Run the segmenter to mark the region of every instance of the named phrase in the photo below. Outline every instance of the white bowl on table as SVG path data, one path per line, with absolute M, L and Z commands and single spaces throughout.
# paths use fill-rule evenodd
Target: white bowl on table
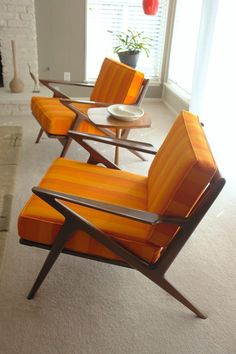
M 108 111 L 110 115 L 115 118 L 121 120 L 127 121 L 131 121 L 136 120 L 143 116 L 144 112 L 142 108 L 138 106 L 132 105 L 115 104 L 108 107 L 107 108 Z

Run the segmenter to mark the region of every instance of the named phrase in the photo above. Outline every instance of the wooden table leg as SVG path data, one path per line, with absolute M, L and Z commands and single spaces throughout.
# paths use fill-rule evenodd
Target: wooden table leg
M 128 149 L 129 151 L 141 159 L 141 160 L 146 161 L 148 160 L 139 152 L 134 150 Z M 120 138 L 125 139 L 127 139 L 128 135 L 129 135 L 130 129 L 123 129 L 122 133 L 120 134 Z
M 114 161 L 117 166 L 119 163 L 119 148 L 117 145 L 115 148 L 115 156 Z M 118 140 L 121 136 L 121 129 L 116 129 L 116 138 L 118 138 Z

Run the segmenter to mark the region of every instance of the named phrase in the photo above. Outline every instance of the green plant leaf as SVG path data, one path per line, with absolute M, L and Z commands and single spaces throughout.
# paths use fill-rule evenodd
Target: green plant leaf
M 118 53 L 123 51 L 127 51 L 135 53 L 139 52 L 144 51 L 147 56 L 149 56 L 152 38 L 147 36 L 145 36 L 143 31 L 137 32 L 139 31 L 134 31 L 128 28 L 127 32 L 120 32 L 116 34 L 115 35 L 119 43 L 113 49 L 114 53 Z M 109 31 L 107 32 L 114 33 L 113 31 Z

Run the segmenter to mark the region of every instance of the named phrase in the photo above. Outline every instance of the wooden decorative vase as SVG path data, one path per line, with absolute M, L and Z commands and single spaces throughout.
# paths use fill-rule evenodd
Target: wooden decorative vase
M 23 92 L 24 88 L 24 84 L 21 79 L 20 79 L 17 71 L 16 58 L 16 52 L 15 41 L 13 40 L 11 40 L 12 52 L 13 58 L 13 62 L 14 76 L 10 83 L 9 82 L 10 91 L 13 93 L 18 93 Z

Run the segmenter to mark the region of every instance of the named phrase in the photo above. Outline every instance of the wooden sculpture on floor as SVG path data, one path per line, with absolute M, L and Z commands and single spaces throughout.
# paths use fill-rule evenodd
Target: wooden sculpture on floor
M 34 93 L 38 93 L 40 92 L 39 87 L 38 81 L 36 77 L 32 72 L 31 69 L 30 64 L 28 64 L 29 69 L 29 73 L 34 82 L 34 88 L 32 92 Z

